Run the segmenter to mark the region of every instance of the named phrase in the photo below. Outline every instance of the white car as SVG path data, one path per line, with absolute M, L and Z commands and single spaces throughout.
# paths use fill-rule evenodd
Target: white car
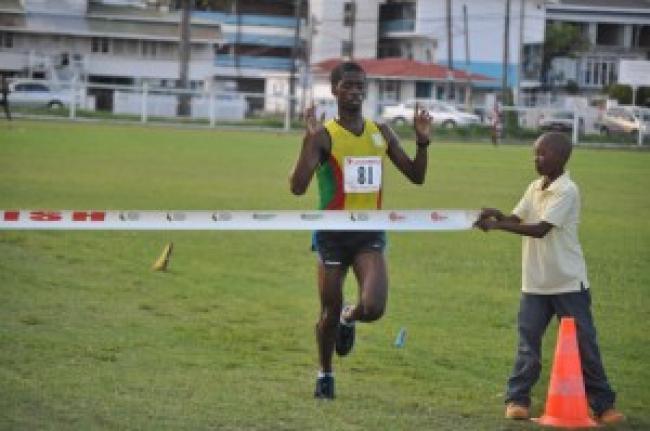
M 418 101 L 419 106 L 423 109 L 427 109 L 432 118 L 433 124 L 448 128 L 463 127 L 480 124 L 480 118 L 476 115 L 463 112 L 452 105 L 437 101 Z M 382 112 L 382 118 L 386 121 L 396 124 L 405 124 L 412 121 L 413 118 L 416 101 L 410 101 L 396 105 L 385 106 Z
M 33 81 L 26 81 L 22 80 L 9 83 L 8 101 L 10 106 L 21 107 L 58 109 L 69 106 L 70 102 L 70 96 L 67 92 L 55 90 L 49 82 Z

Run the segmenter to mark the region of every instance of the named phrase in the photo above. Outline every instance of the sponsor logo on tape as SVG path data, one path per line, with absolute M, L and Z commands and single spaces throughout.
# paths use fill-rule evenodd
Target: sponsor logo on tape
M 32 211 L 29 218 L 33 221 L 44 222 L 54 222 L 62 220 L 62 216 L 60 212 L 54 211 Z
M 434 212 L 431 212 L 430 217 L 433 222 L 440 222 L 448 219 L 448 216 L 447 216 L 436 211 L 432 211 Z
M 186 219 L 186 214 L 182 212 L 174 212 L 172 213 L 167 213 L 167 220 L 171 222 L 172 221 L 176 221 L 178 222 L 187 220 Z
M 276 214 L 270 213 L 253 213 L 252 216 L 253 219 L 261 221 L 266 221 L 274 219 L 276 216 Z
M 361 212 L 351 212 L 350 214 L 350 218 L 352 221 L 359 222 L 365 222 L 369 220 L 370 219 L 369 214 Z
M 300 217 L 301 219 L 307 221 L 312 221 L 319 220 L 323 218 L 323 214 L 317 213 L 304 213 L 300 215 Z
M 231 221 L 232 219 L 232 214 L 229 212 L 218 212 L 212 214 L 212 218 L 213 220 L 218 222 Z
M 406 216 L 402 214 L 398 213 L 394 211 L 391 211 L 389 214 L 389 220 L 395 222 L 402 221 L 406 219 Z
M 127 213 L 121 212 L 119 214 L 119 219 L 122 221 L 135 221 L 139 220 L 140 217 L 138 212 L 132 211 L 125 212 Z
M 84 222 L 88 221 L 93 222 L 104 222 L 106 214 L 104 211 L 74 211 L 72 214 L 72 221 L 79 222 Z
M 8 210 L 10 211 L 4 211 L 3 214 L 3 220 L 6 221 L 18 221 L 20 216 L 20 211 Z

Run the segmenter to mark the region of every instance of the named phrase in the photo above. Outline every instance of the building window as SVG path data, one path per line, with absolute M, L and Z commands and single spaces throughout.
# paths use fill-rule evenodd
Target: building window
M 96 53 L 107 53 L 110 51 L 109 46 L 109 39 L 107 38 L 97 37 L 93 37 L 91 41 L 91 52 Z
M 400 81 L 394 80 L 384 80 L 378 82 L 379 86 L 379 99 L 383 101 L 400 101 Z
M 464 87 L 458 87 L 457 92 L 457 99 L 459 103 L 463 103 L 465 102 L 466 94 L 466 88 Z
M 582 72 L 580 75 L 582 79 L 581 85 L 589 87 L 604 87 L 617 82 L 618 76 L 618 59 L 613 57 L 587 57 L 583 62 Z
M 415 86 L 415 95 L 416 99 L 430 99 L 432 96 L 433 85 L 431 82 L 423 81 L 416 81 Z
M 351 57 L 352 55 L 352 48 L 353 46 L 351 41 L 347 40 L 343 40 L 341 44 L 341 56 L 344 57 Z
M 142 41 L 141 44 L 141 55 L 144 57 L 151 58 L 156 57 L 157 51 L 157 43 L 152 41 Z
M 126 49 L 126 42 L 128 41 L 121 39 L 115 39 L 112 44 L 113 52 L 116 55 L 122 55 L 125 53 Z
M 344 14 L 343 20 L 344 26 L 349 27 L 353 25 L 354 25 L 356 8 L 356 4 L 353 2 L 345 2 L 344 5 Z
M 597 26 L 597 33 L 596 44 L 604 46 L 623 46 L 623 33 L 624 27 L 620 24 L 609 24 L 599 23 Z
M 437 85 L 436 88 L 436 100 L 444 100 L 445 98 L 445 87 L 442 85 Z
M 644 25 L 635 25 L 633 28 L 633 33 L 632 48 L 650 48 L 650 26 Z
M 0 48 L 12 48 L 14 44 L 13 38 L 13 33 L 7 32 L 0 32 Z
M 526 44 L 523 48 L 522 70 L 523 80 L 528 80 L 537 81 L 540 79 L 541 73 L 543 54 L 543 44 Z

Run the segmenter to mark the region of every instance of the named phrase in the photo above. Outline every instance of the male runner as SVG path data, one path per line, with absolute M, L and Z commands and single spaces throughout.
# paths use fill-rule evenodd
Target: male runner
M 306 133 L 298 160 L 290 178 L 291 192 L 301 196 L 306 190 L 315 171 L 318 179 L 320 202 L 319 208 L 325 210 L 375 210 L 381 207 L 383 179 L 383 162 L 386 156 L 414 184 L 423 184 L 427 167 L 427 148 L 430 142 L 431 119 L 428 113 L 416 106 L 414 120 L 417 148 L 415 157 L 411 160 L 401 146 L 397 137 L 390 127 L 362 117 L 362 104 L 365 93 L 365 72 L 356 62 L 342 62 L 330 73 L 331 91 L 337 101 L 338 117 L 323 124 L 316 120 L 313 104 L 305 113 Z M 333 399 L 335 395 L 332 368 L 332 359 L 334 348 L 340 356 L 348 355 L 354 343 L 354 325 L 355 321 L 370 322 L 380 319 L 385 309 L 388 285 L 385 260 L 383 252 L 386 241 L 384 232 L 316 231 L 313 240 L 313 247 L 318 253 L 318 286 L 321 303 L 320 317 L 316 329 L 320 365 L 314 397 L 324 399 Z M 359 299 L 356 305 L 342 308 L 344 279 L 351 265 L 359 285 Z

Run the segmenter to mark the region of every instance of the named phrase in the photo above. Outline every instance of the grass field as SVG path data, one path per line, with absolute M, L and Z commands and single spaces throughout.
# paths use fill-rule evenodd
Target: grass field
M 520 272 L 520 238 L 500 233 L 392 233 L 389 246 L 390 298 L 386 316 L 375 324 L 359 326 L 356 349 L 351 356 L 336 360 L 337 401 L 317 402 L 311 398 L 317 365 L 313 330 L 318 308 L 315 285 L 315 259 L 308 250 L 309 232 L 18 232 L 0 231 L 0 430 L 149 430 L 535 430 L 533 423 L 513 423 L 502 419 L 504 384 L 514 359 Z M 304 198 L 289 194 L 287 176 L 299 148 L 299 136 L 293 135 L 72 124 L 0 121 L 0 208 L 105 209 L 268 209 L 314 208 L 314 186 Z M 569 168 L 583 196 L 581 236 L 593 289 L 593 307 L 606 369 L 619 397 L 618 405 L 629 417 L 618 430 L 650 430 L 650 198 L 650 153 L 577 149 Z M 430 150 L 430 170 L 424 187 L 411 186 L 392 169 L 388 169 L 385 208 L 476 208 L 490 204 L 509 211 L 534 175 L 530 146 L 433 145 Z M 545 340 L 544 373 L 536 387 L 533 410 L 538 415 L 543 409 L 557 326 L 554 322 Z M 152 273 L 149 268 L 167 241 L 174 241 L 175 251 L 168 273 Z M 409 335 L 402 350 L 391 345 L 400 327 L 406 327 Z M 352 278 L 345 287 L 349 299 L 357 294 Z

